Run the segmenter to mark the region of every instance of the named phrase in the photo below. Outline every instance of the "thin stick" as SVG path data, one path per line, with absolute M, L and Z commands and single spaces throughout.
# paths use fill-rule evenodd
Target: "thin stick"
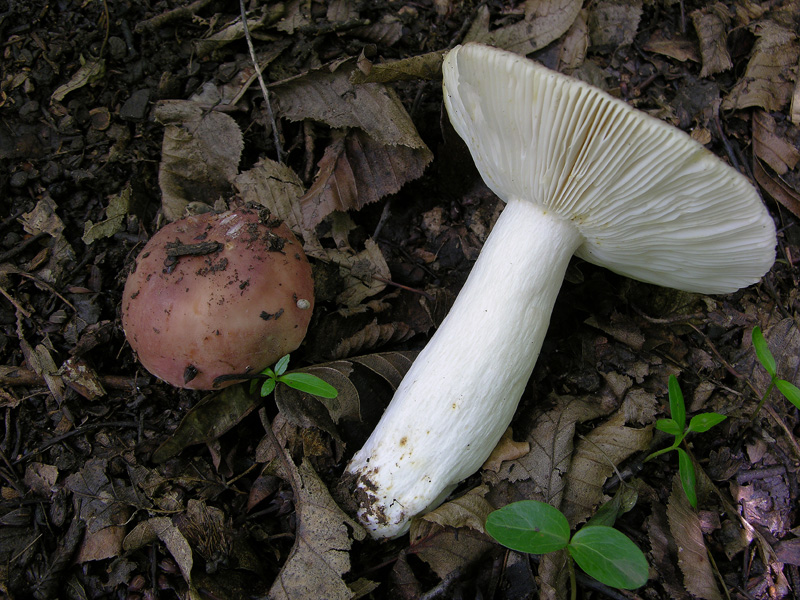
M 275 149 L 278 163 L 282 163 L 282 151 L 275 117 L 272 109 L 268 91 L 260 68 L 250 34 L 248 25 L 244 0 L 240 0 L 240 7 L 244 34 L 246 39 L 252 61 L 262 92 L 267 110 L 267 114 L 272 126 Z

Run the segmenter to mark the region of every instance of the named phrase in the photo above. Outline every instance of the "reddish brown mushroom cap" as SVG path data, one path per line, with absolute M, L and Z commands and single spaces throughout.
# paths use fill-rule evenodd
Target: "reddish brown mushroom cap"
M 188 217 L 167 225 L 153 236 L 139 255 L 125 285 L 122 304 L 122 323 L 127 339 L 147 370 L 174 386 L 196 389 L 211 389 L 232 383 L 213 384 L 218 377 L 260 371 L 299 346 L 305 335 L 313 308 L 313 282 L 310 266 L 299 243 L 285 224 L 272 221 L 262 211 L 246 209 L 219 214 L 209 213 Z

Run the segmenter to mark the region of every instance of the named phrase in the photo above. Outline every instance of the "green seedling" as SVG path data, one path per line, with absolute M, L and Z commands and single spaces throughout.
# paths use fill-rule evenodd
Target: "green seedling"
M 517 551 L 533 554 L 544 554 L 567 549 L 570 558 L 568 562 L 573 600 L 576 596 L 576 584 L 572 560 L 587 574 L 610 587 L 621 589 L 637 589 L 648 581 L 648 564 L 644 555 L 634 542 L 618 530 L 606 525 L 594 525 L 588 524 L 572 535 L 567 519 L 557 508 L 542 502 L 527 500 L 510 504 L 489 514 L 486 523 L 486 532 L 504 546 Z
M 270 394 L 275 388 L 278 383 L 282 383 L 290 387 L 306 393 L 325 398 L 337 398 L 338 390 L 318 377 L 307 373 L 286 373 L 288 366 L 290 355 L 287 354 L 277 361 L 274 367 L 265 369 L 258 375 L 265 378 L 260 387 L 260 395 L 264 397 Z M 258 388 L 259 380 L 253 380 L 250 385 L 250 392 L 254 393 Z
M 675 450 L 678 454 L 679 464 L 679 474 L 683 489 L 692 506 L 697 509 L 696 481 L 695 470 L 690 456 L 684 449 L 679 447 L 690 432 L 700 433 L 705 432 L 726 419 L 725 415 L 712 412 L 696 414 L 686 426 L 686 411 L 682 392 L 676 378 L 671 375 L 668 384 L 669 402 L 671 419 L 659 419 L 656 423 L 656 429 L 674 435 L 674 441 L 672 445 L 655 452 L 645 458 L 645 462 L 665 453 Z
M 753 418 L 758 414 L 771 392 L 775 388 L 796 407 L 800 410 L 800 389 L 796 386 L 788 381 L 777 377 L 777 363 L 772 353 L 769 349 L 760 327 L 756 326 L 752 332 L 752 341 L 756 354 L 758 360 L 770 376 L 771 380 L 754 413 Z

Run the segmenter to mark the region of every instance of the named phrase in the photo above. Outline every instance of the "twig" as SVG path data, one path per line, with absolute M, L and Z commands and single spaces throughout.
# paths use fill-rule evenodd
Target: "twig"
M 211 0 L 197 0 L 190 5 L 176 8 L 170 11 L 157 15 L 144 21 L 138 23 L 135 28 L 135 33 L 141 33 L 147 30 L 154 30 L 174 21 L 193 16 L 211 2 Z
M 5 262 L 16 256 L 22 252 L 28 247 L 39 240 L 49 235 L 45 232 L 41 232 L 27 239 L 23 242 L 9 250 L 0 254 L 0 263 Z
M 244 34 L 249 50 L 251 58 L 262 92 L 264 99 L 268 117 L 272 126 L 274 143 L 276 152 L 277 162 L 282 164 L 282 151 L 280 142 L 280 138 L 277 127 L 277 123 L 272 109 L 268 91 L 260 68 L 250 34 L 247 22 L 246 9 L 244 4 L 244 0 L 240 0 L 240 8 Z
M 13 386 L 32 386 L 45 385 L 44 377 L 28 369 L 20 367 L 6 366 L 0 365 L 0 385 Z M 99 375 L 100 381 L 104 388 L 120 390 L 129 390 L 136 389 L 137 385 L 135 379 L 126 376 L 108 375 Z

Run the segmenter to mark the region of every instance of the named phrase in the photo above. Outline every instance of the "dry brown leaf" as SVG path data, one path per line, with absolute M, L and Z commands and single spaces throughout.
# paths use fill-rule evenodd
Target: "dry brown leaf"
M 441 67 L 444 55 L 443 51 L 436 51 L 399 60 L 373 64 L 368 74 L 358 70 L 354 71 L 350 79 L 354 84 L 369 83 L 391 83 L 401 81 L 420 80 L 433 80 L 441 77 Z
M 426 166 L 432 159 L 432 153 L 425 147 L 415 147 L 403 144 L 385 144 L 359 130 L 336 133 L 318 164 L 319 170 L 314 182 L 308 191 L 300 200 L 304 224 L 309 228 L 314 227 L 333 211 L 358 210 L 367 204 L 375 202 L 387 195 L 397 192 L 404 184 L 421 176 Z
M 49 465 L 38 462 L 28 463 L 25 470 L 24 479 L 26 487 L 35 494 L 44 498 L 49 498 L 55 491 L 54 487 L 58 477 L 58 468 L 52 465 Z
M 330 353 L 332 358 L 343 358 L 360 353 L 372 351 L 388 343 L 399 343 L 407 340 L 416 333 L 404 322 L 378 323 L 375 318 L 372 322 L 356 333 L 340 341 Z
M 369 238 L 364 242 L 365 249 L 355 254 L 346 253 L 338 249 L 323 249 L 327 260 L 339 266 L 343 289 L 336 297 L 337 304 L 341 306 L 352 307 L 359 305 L 364 300 L 384 290 L 391 275 L 388 266 L 378 245 L 373 239 Z
M 723 101 L 722 106 L 724 110 L 739 109 L 756 106 L 772 111 L 779 111 L 789 102 L 794 88 L 795 72 L 800 54 L 800 46 L 795 32 L 765 20 L 753 26 L 753 31 L 758 38 L 753 48 L 752 54 L 743 76 Z
M 353 29 L 353 35 L 382 47 L 388 47 L 393 45 L 402 38 L 404 27 L 402 22 L 397 16 L 389 14 L 384 14 L 378 21 L 361 26 Z
M 390 87 L 376 83 L 353 85 L 349 80 L 355 68 L 352 62 L 345 62 L 333 71 L 326 67 L 273 85 L 270 90 L 276 95 L 275 109 L 278 114 L 293 121 L 313 120 L 322 122 L 334 129 L 360 129 L 375 141 L 387 146 L 403 146 L 429 152 L 398 96 Z
M 684 586 L 693 596 L 707 600 L 722 600 L 709 559 L 698 516 L 690 504 L 681 485 L 679 476 L 677 474 L 673 479 L 672 489 L 666 511 L 671 534 L 677 546 L 679 566 L 684 576 Z
M 778 134 L 776 120 L 765 111 L 754 111 L 753 116 L 753 131 L 752 135 L 754 154 L 771 167 L 779 175 L 783 175 L 796 166 L 800 160 L 800 152 L 794 145 Z
M 262 157 L 252 168 L 237 175 L 232 181 L 243 201 L 262 205 L 269 209 L 272 214 L 286 222 L 294 234 L 305 235 L 307 230 L 304 225 L 298 201 L 305 194 L 305 189 L 301 180 L 293 170 L 284 164 Z
M 727 35 L 732 15 L 729 10 L 724 4 L 718 2 L 714 4 L 692 12 L 691 17 L 700 42 L 700 50 L 702 57 L 702 67 L 700 77 L 707 77 L 726 70 L 732 68 L 733 64 L 727 48 Z
M 482 469 L 498 472 L 503 461 L 515 460 L 524 456 L 530 452 L 530 443 L 526 441 L 522 442 L 517 442 L 513 440 L 513 431 L 510 426 L 504 433 L 500 440 L 482 467 Z
M 494 509 L 484 497 L 489 491 L 488 486 L 482 485 L 472 489 L 463 495 L 443 504 L 434 510 L 421 517 L 422 520 L 437 524 L 441 527 L 448 527 L 457 528 L 468 527 L 481 533 L 485 533 L 484 525 L 488 516 Z M 411 539 L 417 538 L 414 531 L 411 531 Z
M 755 156 L 753 159 L 753 175 L 756 181 L 770 196 L 797 216 L 800 217 L 800 193 L 779 177 L 770 175 L 762 165 L 760 160 Z
M 676 35 L 667 38 L 663 31 L 655 30 L 646 43 L 642 45 L 643 50 L 670 57 L 682 62 L 689 60 L 696 62 L 700 62 L 700 57 L 695 43 L 689 39 Z
M 166 125 L 162 146 L 162 158 L 159 170 L 159 183 L 162 193 L 162 208 L 167 219 L 171 221 L 185 216 L 186 209 L 191 201 L 212 205 L 220 198 L 229 196 L 232 182 L 237 174 L 239 162 L 244 145 L 242 133 L 234 119 L 226 114 L 212 111 L 204 112 L 200 106 L 189 101 L 163 101 L 156 107 L 155 116 L 159 122 Z
M 444 579 L 453 572 L 460 572 L 476 561 L 488 551 L 496 545 L 488 536 L 470 528 L 455 529 L 442 527 L 432 522 L 420 519 L 412 522 L 411 545 L 408 552 L 415 554 L 427 563 L 440 578 Z
M 592 48 L 609 48 L 613 50 L 622 45 L 631 45 L 636 35 L 643 10 L 641 0 L 603 0 L 591 6 L 588 21 L 591 44 Z
M 547 400 L 553 406 L 539 416 L 527 437 L 532 450 L 520 459 L 504 462 L 497 473 L 490 471 L 481 472 L 483 477 L 488 483 L 495 485 L 501 481 L 506 480 L 520 487 L 521 482 L 530 480 L 530 490 L 526 490 L 526 494 L 529 498 L 542 500 L 556 506 L 560 505 L 565 484 L 563 479 L 571 464 L 576 424 L 608 414 L 611 410 L 595 399 L 553 395 Z
M 59 206 L 46 192 L 30 212 L 24 213 L 20 220 L 26 232 L 33 235 L 40 233 L 47 233 L 52 239 L 47 256 L 47 263 L 40 268 L 37 264 L 37 276 L 47 283 L 55 285 L 64 273 L 67 264 L 77 262 L 76 255 L 64 234 L 65 225 L 57 213 Z
M 560 42 L 558 58 L 558 66 L 557 70 L 561 72 L 570 73 L 581 66 L 584 62 L 589 43 L 588 16 L 587 11 L 581 10 L 569 29 Z
M 342 579 L 342 575 L 350 570 L 349 551 L 352 543 L 351 536 L 361 541 L 366 535 L 364 529 L 344 513 L 335 503 L 325 486 L 309 464 L 305 461 L 298 467 L 294 468 L 294 474 L 283 474 L 298 483 L 298 489 L 294 489 L 298 521 L 294 545 L 290 554 L 277 577 L 269 593 L 269 598 L 273 600 L 307 600 L 311 598 L 325 598 L 331 600 L 350 600 L 352 593 Z
M 193 565 L 192 548 L 169 517 L 154 517 L 145 521 L 139 522 L 123 541 L 123 548 L 127 551 L 135 550 L 158 539 L 166 546 L 179 568 L 184 579 L 189 586 L 190 599 L 200 598 L 191 581 L 191 572 Z
M 572 560 L 565 549 L 556 552 L 552 552 L 541 557 L 536 579 L 540 589 L 540 600 L 566 600 L 569 596 L 567 591 L 570 587 L 569 582 L 569 572 L 567 564 L 567 560 Z
M 646 450 L 649 446 L 652 439 L 652 426 L 637 428 L 626 426 L 624 412 L 619 410 L 615 415 L 591 431 L 578 443 L 572 458 L 572 463 L 565 480 L 565 489 L 560 508 L 573 527 L 588 518 L 604 498 L 603 485 L 608 477 L 614 472 L 614 467 L 634 453 Z
M 526 55 L 542 48 L 560 37 L 568 30 L 581 10 L 582 0 L 529 0 L 526 4 L 526 14 L 524 20 L 489 31 L 490 17 L 489 10 L 485 5 L 481 5 L 471 27 L 465 37 L 464 42 L 479 42 L 512 51 L 522 55 Z

